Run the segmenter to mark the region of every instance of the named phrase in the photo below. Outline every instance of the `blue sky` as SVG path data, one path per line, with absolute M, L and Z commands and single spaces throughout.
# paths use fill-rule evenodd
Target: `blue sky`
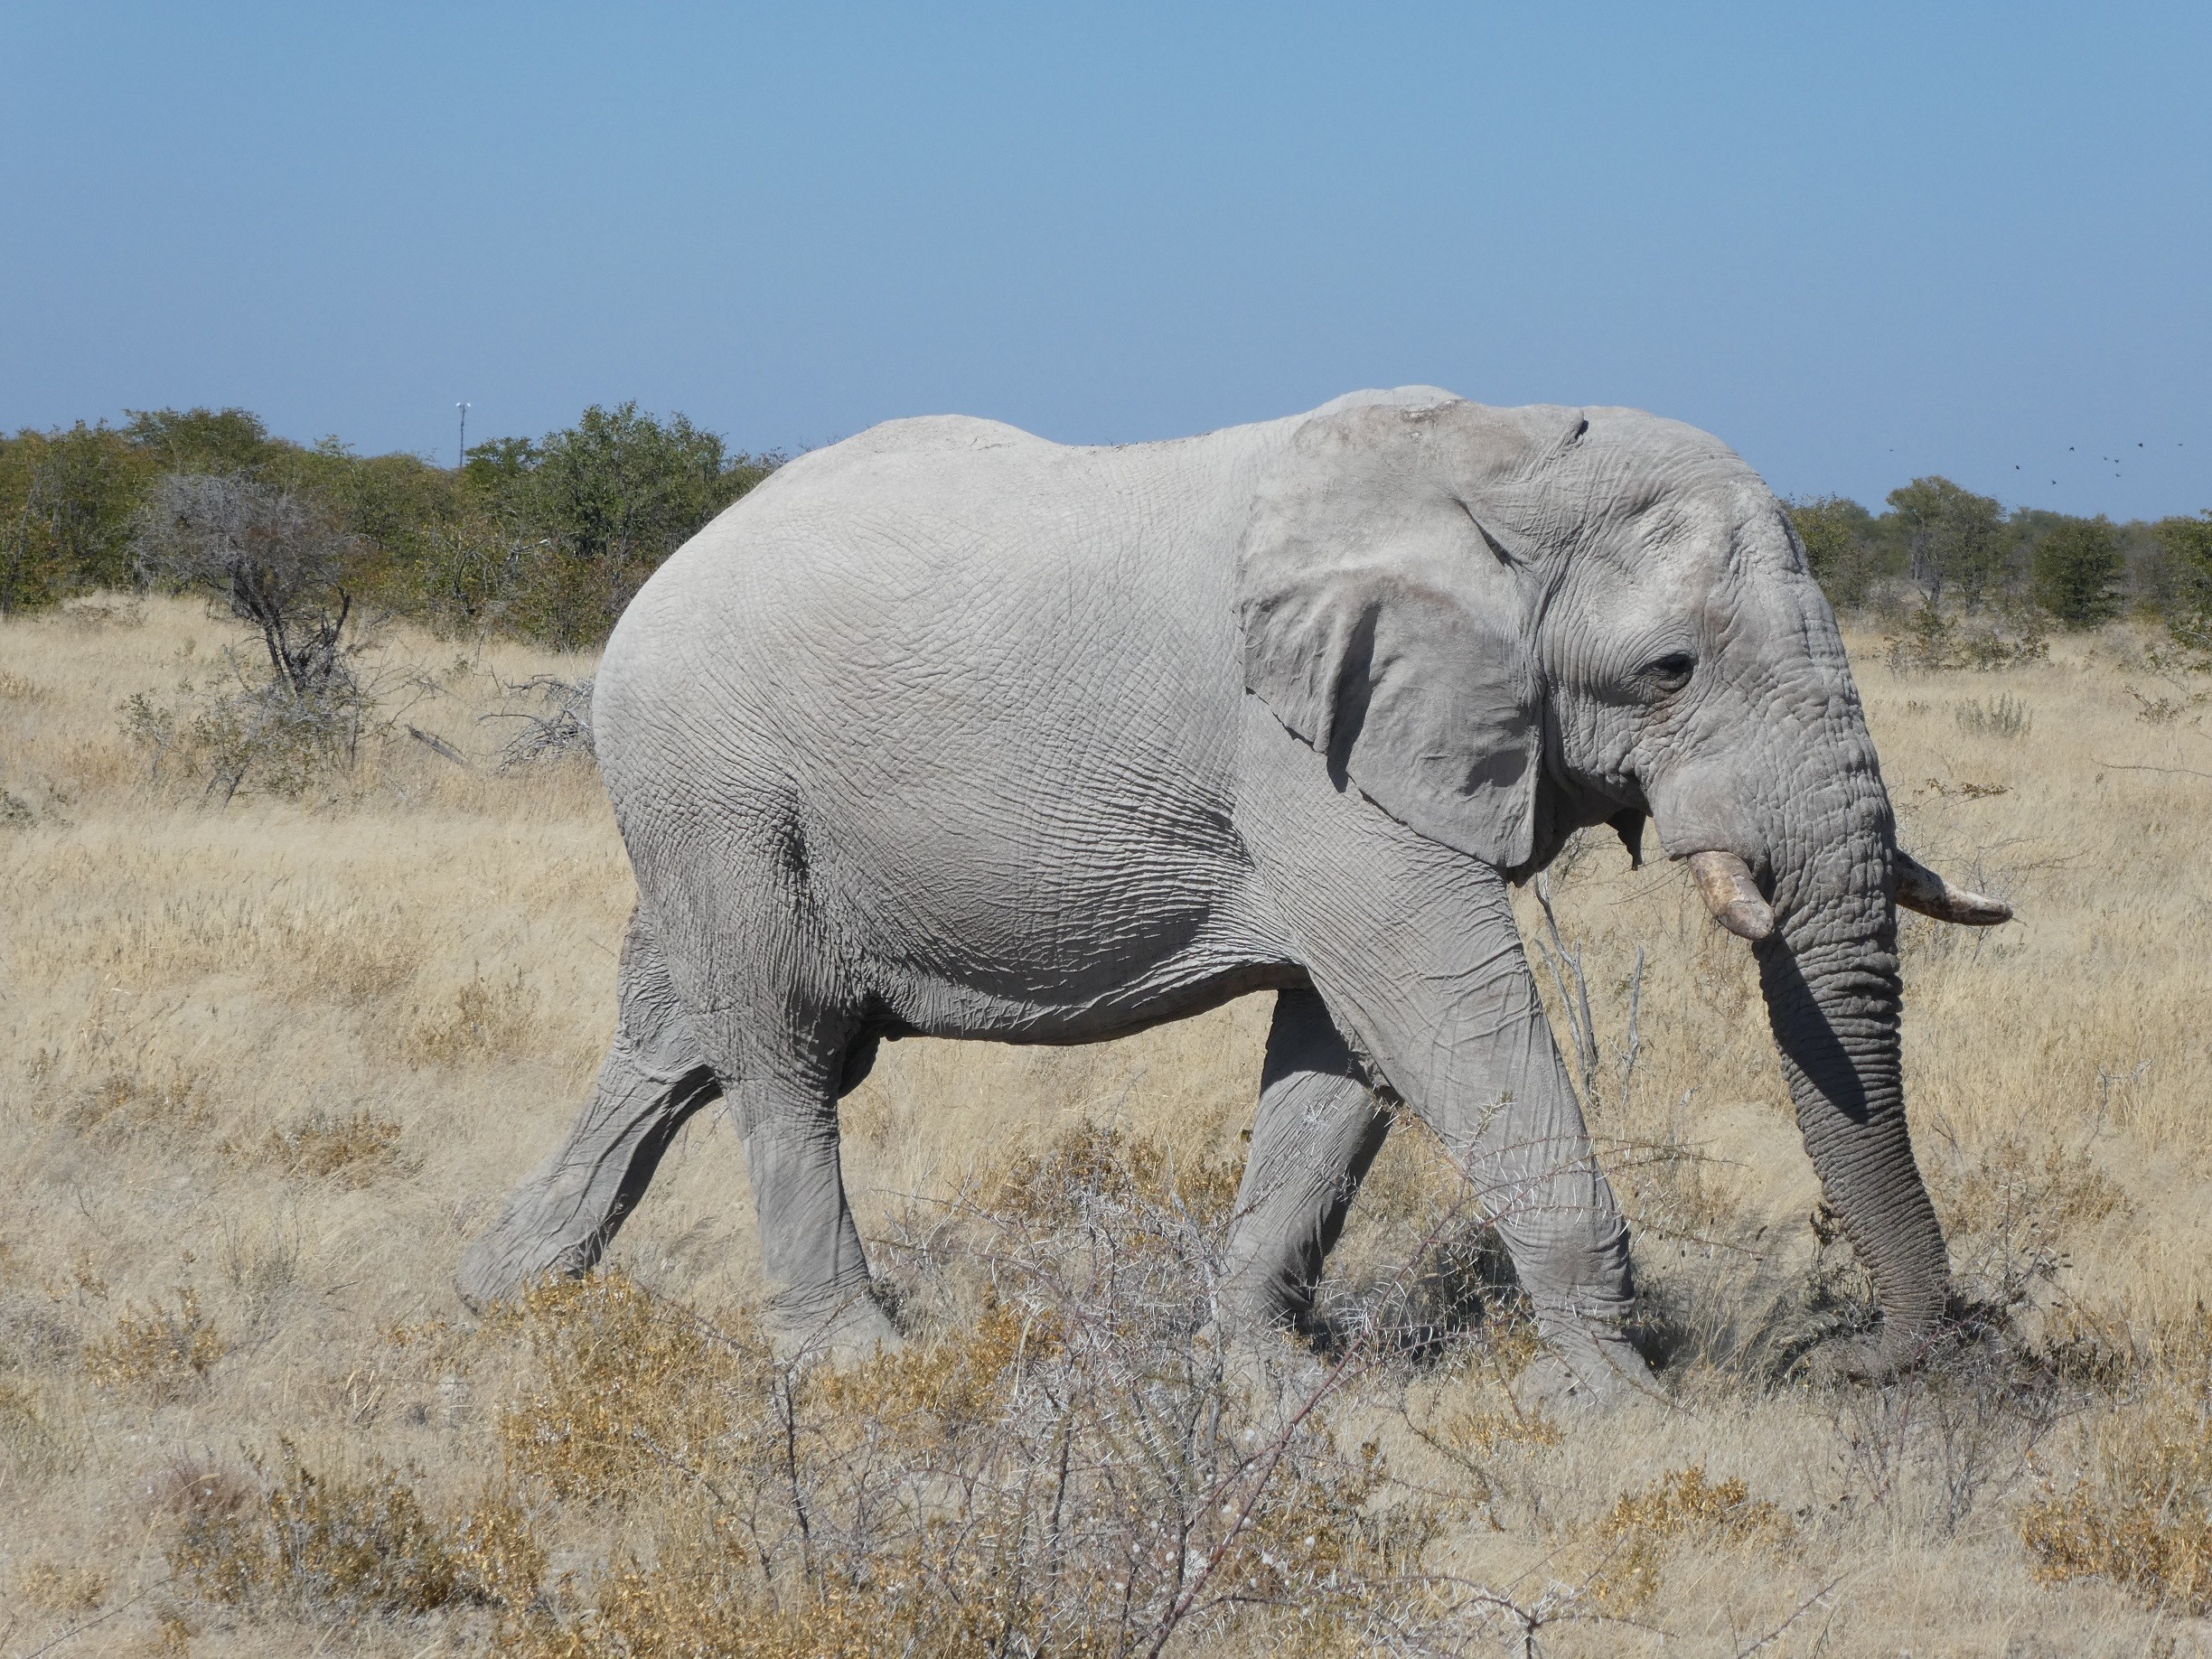
M 455 401 L 472 401 L 471 439 L 565 426 L 591 400 L 681 410 L 750 448 L 812 446 L 900 414 L 967 411 L 1085 443 L 1168 436 L 1294 411 L 1359 385 L 1433 382 L 1489 402 L 1631 403 L 1716 431 L 1788 493 L 1840 491 L 1872 502 L 1909 476 L 1937 471 L 2014 503 L 2146 517 L 2212 506 L 2212 7 L 2192 6 L 1054 6 L 104 5 L 79 1 L 0 12 L 0 142 L 9 183 L 0 243 L 0 426 L 41 426 L 164 405 L 247 405 L 284 435 L 453 457 Z

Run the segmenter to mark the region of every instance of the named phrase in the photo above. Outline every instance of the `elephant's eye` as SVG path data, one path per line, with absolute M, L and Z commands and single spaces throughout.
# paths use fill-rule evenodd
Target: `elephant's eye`
M 1695 666 L 1694 659 L 1688 653 L 1677 651 L 1659 658 L 1646 664 L 1642 671 L 1642 677 L 1657 689 L 1667 692 L 1678 691 L 1688 684 Z

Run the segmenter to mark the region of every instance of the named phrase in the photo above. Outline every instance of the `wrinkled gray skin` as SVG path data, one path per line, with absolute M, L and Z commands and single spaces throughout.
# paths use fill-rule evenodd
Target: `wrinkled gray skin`
M 1415 388 L 1350 396 L 1307 415 L 1176 442 L 1081 449 L 959 417 L 895 421 L 792 464 L 703 530 L 648 583 L 609 641 L 594 704 L 598 753 L 642 893 L 622 961 L 620 1032 L 579 1122 L 466 1256 L 461 1289 L 475 1304 L 598 1259 L 684 1117 L 721 1092 L 744 1135 L 778 1321 L 851 1353 L 889 1336 L 840 1179 L 837 1106 L 886 1037 L 911 1034 L 1058 1045 L 1108 1037 L 1272 987 L 1279 998 L 1231 1255 L 1224 1313 L 1259 1325 L 1298 1319 L 1396 1099 L 1430 1125 L 1477 1182 L 1562 1364 L 1597 1391 L 1648 1376 L 1617 1327 L 1633 1293 L 1625 1223 L 1592 1151 L 1509 910 L 1507 885 L 1543 867 L 1574 829 L 1613 821 L 1633 843 L 1647 812 L 1672 857 L 1717 848 L 1745 859 L 1777 918 L 1755 951 L 1785 1073 L 1826 1196 L 1877 1284 L 1884 1325 L 1845 1368 L 1887 1373 L 1927 1337 L 1945 1304 L 1947 1253 L 1908 1142 L 1900 1085 L 1893 819 L 1836 625 L 1782 507 L 1742 460 L 1707 434 L 1632 409 L 1484 407 Z

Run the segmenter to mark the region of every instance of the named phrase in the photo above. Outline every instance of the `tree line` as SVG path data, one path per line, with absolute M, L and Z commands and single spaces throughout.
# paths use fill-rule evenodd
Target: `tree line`
M 2131 610 L 2160 619 L 2198 648 L 2212 642 L 2212 510 L 2194 516 L 2114 523 L 2107 516 L 2079 517 L 2025 507 L 2007 511 L 1997 499 L 1974 493 L 1942 476 L 1926 476 L 1890 492 L 1880 515 L 1851 499 L 1827 495 L 1787 503 L 1814 573 L 1840 613 L 1896 604 L 1916 595 L 1931 613 L 1986 610 L 2069 628 L 2093 627 Z
M 38 610 L 83 591 L 145 586 L 209 592 L 247 620 L 266 622 L 259 606 L 330 621 L 363 607 L 412 616 L 445 633 L 508 633 L 565 650 L 596 646 L 648 575 L 699 527 L 770 473 L 781 457 L 742 453 L 679 414 L 661 419 L 628 405 L 588 408 L 574 426 L 534 438 L 501 438 L 470 447 L 460 468 L 442 468 L 411 454 L 361 456 L 335 436 L 307 446 L 272 436 L 260 418 L 240 408 L 133 411 L 119 427 L 102 422 L 0 437 L 0 614 Z
M 254 596 L 234 590 L 258 564 L 320 586 L 310 611 L 341 618 L 354 604 L 415 617 L 444 633 L 503 632 L 563 649 L 597 645 L 651 570 L 712 517 L 769 474 L 781 457 L 738 452 L 679 414 L 661 419 L 630 404 L 586 408 L 576 425 L 533 439 L 501 438 L 470 447 L 460 468 L 442 468 L 411 454 L 362 456 L 334 436 L 308 446 L 271 436 L 261 419 L 243 408 L 134 411 L 119 427 L 102 422 L 0 437 L 0 614 L 35 610 L 85 590 L 152 585 L 218 593 L 250 620 Z M 1919 601 L 1933 613 L 1987 610 L 2073 627 L 2091 627 L 2131 609 L 2159 616 L 2200 649 L 2212 644 L 2212 511 L 2145 523 L 2013 508 L 1933 475 L 1892 490 L 1880 514 L 1838 495 L 1789 502 L 1813 570 L 1840 612 Z

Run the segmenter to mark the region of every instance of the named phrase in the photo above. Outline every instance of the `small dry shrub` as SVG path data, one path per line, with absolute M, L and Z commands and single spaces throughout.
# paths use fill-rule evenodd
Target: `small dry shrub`
M 209 1455 L 186 1454 L 173 1460 L 149 1488 L 158 1514 L 175 1520 L 206 1524 L 234 1520 L 258 1500 L 259 1488 L 253 1476 L 232 1463 Z
M 2067 1261 L 2067 1250 L 2084 1231 L 2128 1208 L 2125 1193 L 2080 1150 L 2052 1140 L 2036 1141 L 2014 1133 L 1970 1153 L 1955 1146 L 1923 1157 L 1926 1177 L 1953 1251 L 1955 1281 L 1965 1295 L 1992 1310 L 2018 1308 L 2039 1287 L 2051 1282 Z
M 2009 693 L 2002 693 L 1984 702 L 1979 699 L 1966 699 L 1954 706 L 1954 719 L 1960 730 L 1970 736 L 2015 739 L 2025 736 L 2032 726 L 2032 717 L 2025 703 Z
M 202 1471 L 175 1489 L 172 1504 L 179 1522 L 167 1552 L 174 1571 L 192 1591 L 215 1601 L 321 1614 L 419 1613 L 468 1601 L 519 1609 L 534 1597 L 547 1563 L 514 1507 L 490 1496 L 457 1524 L 432 1518 L 404 1474 L 379 1461 L 359 1478 L 315 1475 L 303 1466 L 291 1442 L 284 1441 L 274 1476 L 257 1460 L 252 1481 L 242 1493 L 239 1478 Z
M 19 1579 L 20 1592 L 25 1604 L 49 1614 L 76 1614 L 94 1611 L 104 1603 L 108 1590 L 107 1576 L 84 1565 L 73 1566 L 49 1561 L 36 1561 L 24 1568 Z
M 445 1004 L 419 1013 L 405 1045 L 407 1057 L 417 1064 L 449 1066 L 520 1057 L 535 1048 L 539 1033 L 538 993 L 518 968 L 510 978 L 488 979 L 480 970 Z
M 400 1151 L 403 1126 L 362 1108 L 348 1115 L 333 1116 L 317 1110 L 292 1125 L 272 1129 L 250 1151 L 254 1158 L 293 1176 L 332 1180 L 342 1188 L 359 1189 L 384 1178 L 412 1174 L 420 1167 L 420 1159 Z M 233 1142 L 224 1149 L 237 1155 L 245 1150 Z
M 1795 1524 L 1770 1501 L 1754 1498 L 1740 1477 L 1712 1484 L 1701 1465 L 1669 1471 L 1645 1491 L 1623 1495 L 1598 1525 L 1598 1534 L 1614 1549 L 1594 1579 L 1594 1588 L 1600 1599 L 1623 1607 L 1641 1606 L 1657 1595 L 1662 1567 L 1669 1552 L 1679 1544 L 1786 1549 L 1795 1538 Z
M 1563 1443 L 1561 1429 L 1539 1411 L 1507 1409 L 1483 1409 L 1475 1405 L 1463 1405 L 1448 1414 L 1437 1427 L 1446 1443 L 1464 1451 L 1492 1452 L 1509 1445 L 1554 1447 Z
M 1087 1123 L 1070 1129 L 1041 1151 L 1024 1153 L 986 1182 L 978 1202 L 991 1214 L 1011 1222 L 1063 1223 L 1100 1203 L 1148 1204 L 1183 1213 L 1200 1224 L 1224 1224 L 1230 1217 L 1242 1172 L 1237 1164 L 1201 1159 L 1180 1164 L 1168 1146 L 1151 1137 L 1129 1134 L 1117 1128 Z
M 1435 1494 L 1398 1486 L 1377 1444 L 1340 1448 L 1325 1403 L 1379 1365 L 1380 1344 L 1324 1366 L 1289 1349 L 1255 1354 L 1224 1349 L 1210 1326 L 1236 1172 L 1183 1162 L 1150 1139 L 1086 1126 L 980 1176 L 961 1200 L 895 1217 L 889 1243 L 910 1318 L 928 1314 L 905 1348 L 839 1371 L 777 1354 L 750 1314 L 709 1320 L 614 1273 L 535 1290 L 509 1319 L 529 1353 L 530 1381 L 498 1428 L 511 1475 L 536 1503 L 616 1509 L 655 1528 L 655 1539 L 567 1607 L 556 1596 L 510 1635 L 523 1650 L 574 1655 L 686 1654 L 1125 1654 L 1220 1636 L 1300 1653 L 1368 1652 L 1475 1631 L 1504 1605 L 1421 1570 L 1422 1555 L 1444 1525 Z
M 249 1324 L 258 1329 L 272 1328 L 298 1275 L 301 1250 L 296 1230 L 281 1220 L 253 1222 L 236 1216 L 225 1220 L 220 1261 Z
M 625 1504 L 700 1466 L 717 1446 L 748 1427 L 741 1408 L 771 1388 L 766 1344 L 748 1320 L 727 1330 L 708 1324 L 672 1302 L 658 1300 L 624 1275 L 610 1273 L 582 1279 L 552 1281 L 529 1292 L 519 1317 L 530 1347 L 536 1380 L 528 1397 L 502 1415 L 497 1431 L 511 1473 L 558 1497 Z
M 1930 603 L 1912 613 L 1901 633 L 1885 638 L 1885 659 L 1892 674 L 1902 675 L 1969 670 L 1987 672 L 2048 659 L 2049 644 L 2040 621 L 2030 614 L 2009 620 L 1985 615 L 1962 620 L 1945 616 Z
M 187 680 L 164 701 L 149 692 L 135 693 L 122 707 L 124 733 L 147 757 L 149 779 L 157 782 L 166 773 L 200 785 L 203 798 L 228 802 L 248 788 L 284 799 L 297 799 L 333 773 L 350 768 L 375 715 L 375 696 L 351 675 L 302 690 L 263 667 L 250 651 L 236 649 L 225 653 L 204 686 Z
M 2087 1466 L 2069 1488 L 2050 1484 L 2020 1516 L 2020 1535 L 2036 1560 L 2038 1576 L 2049 1582 L 2090 1576 L 2112 1579 L 2156 1602 L 2197 1617 L 2212 1612 L 2212 1321 L 2200 1308 L 2190 1320 L 2156 1337 L 2134 1361 L 2116 1407 L 2092 1431 Z
M 117 1068 L 77 1092 L 62 1113 L 62 1122 L 73 1132 L 96 1139 L 104 1145 L 114 1146 L 141 1135 L 171 1136 L 199 1130 L 206 1126 L 211 1113 L 204 1078 L 179 1068 L 158 1079 Z
M 57 1291 L 51 1286 L 43 1294 L 0 1290 L 0 1372 L 54 1367 L 74 1358 L 81 1345 L 75 1327 L 55 1305 Z M 0 1246 L 0 1272 L 9 1267 L 8 1252 Z
M 520 683 L 500 682 L 509 699 L 526 706 L 496 711 L 479 717 L 480 722 L 508 721 L 517 724 L 500 748 L 498 770 L 502 773 L 555 763 L 578 756 L 591 760 L 595 755 L 591 721 L 594 680 L 568 681 L 551 675 L 539 675 Z
M 173 1307 L 155 1307 L 141 1313 L 134 1304 L 119 1319 L 109 1336 L 86 1349 L 86 1369 L 97 1383 L 114 1392 L 136 1393 L 159 1402 L 173 1401 L 201 1384 L 213 1366 L 230 1352 L 230 1345 L 201 1309 L 195 1290 L 186 1286 L 175 1291 Z

